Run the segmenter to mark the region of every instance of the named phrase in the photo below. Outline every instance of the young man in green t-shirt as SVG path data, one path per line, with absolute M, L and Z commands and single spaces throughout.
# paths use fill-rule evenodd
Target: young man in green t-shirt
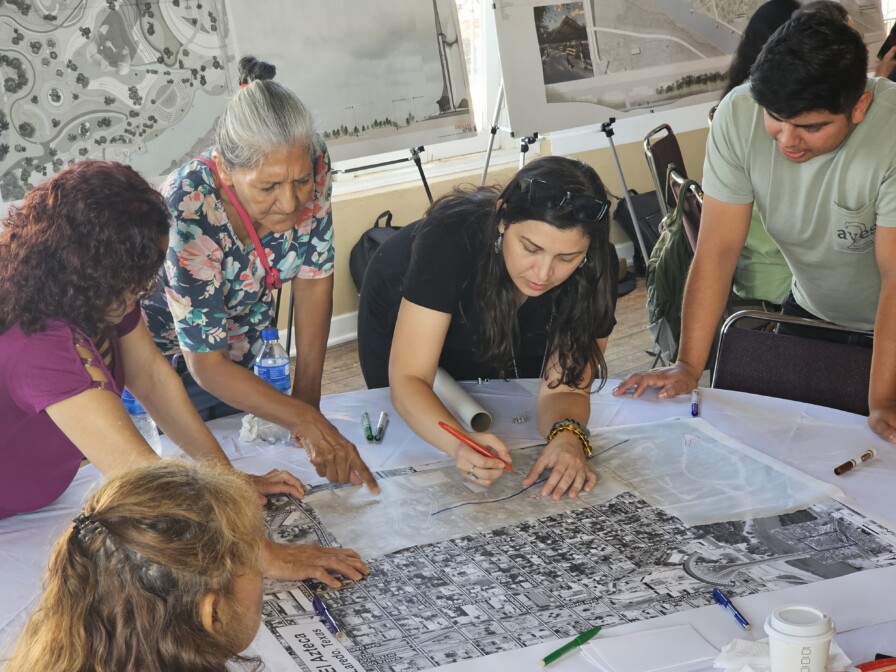
M 660 388 L 659 398 L 670 398 L 694 389 L 707 360 L 715 332 L 726 303 L 732 275 L 749 228 L 752 207 L 755 201 L 769 234 L 779 246 L 794 276 L 792 291 L 784 300 L 783 313 L 817 317 L 858 331 L 873 330 L 878 343 L 896 343 L 896 313 L 878 307 L 896 305 L 896 85 L 884 79 L 867 80 L 867 51 L 860 35 L 844 22 L 814 12 L 793 18 L 771 37 L 751 71 L 750 82 L 731 91 L 718 107 L 708 139 L 703 181 L 705 196 L 699 240 L 685 292 L 679 360 L 671 367 L 630 375 L 614 392 L 621 395 L 634 386 L 638 397 L 649 387 Z M 874 350 L 869 396 L 869 427 L 886 439 L 896 443 L 896 349 L 883 347 Z

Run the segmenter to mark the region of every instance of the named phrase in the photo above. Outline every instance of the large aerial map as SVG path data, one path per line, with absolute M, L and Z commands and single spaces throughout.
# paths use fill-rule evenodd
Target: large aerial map
M 585 497 L 557 502 L 540 498 L 538 485 L 525 489 L 518 483 L 541 447 L 514 450 L 514 465 L 521 473 L 504 475 L 487 491 L 467 488 L 451 460 L 378 474 L 382 495 L 375 499 L 358 487 L 315 487 L 301 503 L 283 496 L 271 497 L 264 513 L 270 535 L 278 541 L 350 544 L 366 558 L 372 571 L 364 580 L 333 591 L 317 583 L 268 582 L 259 641 L 272 671 L 411 672 L 567 637 L 593 627 L 630 623 L 712 604 L 711 587 L 720 586 L 737 598 L 896 565 L 896 533 L 832 498 L 840 492 L 729 438 L 698 418 L 608 428 L 594 433 L 598 486 Z M 339 641 L 327 633 L 311 609 L 312 592 L 320 593 L 345 633 Z
M 161 176 L 211 142 L 211 132 L 229 94 L 231 57 L 225 39 L 228 25 L 220 13 L 220 0 L 154 0 L 147 2 L 108 0 L 0 0 L 0 75 L 3 81 L 0 103 L 0 195 L 4 201 L 20 199 L 29 188 L 74 161 L 84 158 L 115 160 L 129 163 L 149 178 Z

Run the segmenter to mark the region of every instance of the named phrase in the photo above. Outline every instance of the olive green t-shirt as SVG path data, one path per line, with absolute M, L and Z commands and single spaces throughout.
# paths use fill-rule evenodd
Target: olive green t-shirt
M 748 83 L 736 88 L 720 103 L 711 127 L 704 166 L 703 187 L 705 194 L 726 203 L 756 203 L 770 237 L 777 243 L 793 273 L 792 291 L 797 302 L 805 309 L 823 319 L 857 330 L 873 330 L 880 288 L 880 278 L 874 252 L 875 228 L 896 226 L 896 84 L 885 79 L 870 79 L 866 88 L 875 96 L 863 121 L 856 125 L 837 149 L 799 164 L 785 158 L 765 131 L 762 108 L 753 100 Z

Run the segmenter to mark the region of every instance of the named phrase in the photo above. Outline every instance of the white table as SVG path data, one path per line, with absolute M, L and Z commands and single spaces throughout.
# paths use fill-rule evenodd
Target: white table
M 864 417 L 811 405 L 718 390 L 702 390 L 701 417 L 722 432 L 820 480 L 836 485 L 845 493 L 845 503 L 896 530 L 896 449 L 869 432 Z M 760 625 L 773 605 L 807 601 L 829 609 L 839 631 L 836 640 L 853 661 L 870 660 L 877 651 L 896 653 L 896 568 L 875 571 L 880 579 L 872 592 L 858 577 L 867 572 L 743 599 L 738 605 L 752 623 Z M 71 487 L 59 500 L 41 511 L 0 521 L 0 651 L 6 647 L 33 606 L 50 546 L 78 512 L 84 495 L 101 480 L 93 467 L 82 468 Z M 390 405 L 387 389 L 332 395 L 322 400 L 322 410 L 350 440 L 355 441 L 370 468 L 380 470 L 440 460 L 445 455 L 418 441 Z M 494 431 L 512 447 L 539 442 L 535 427 L 534 391 L 537 385 L 531 381 L 492 381 L 482 385 L 464 384 L 495 418 Z M 242 443 L 238 439 L 239 417 L 214 421 L 210 426 L 237 467 L 258 474 L 275 467 L 289 469 L 308 484 L 321 483 L 302 452 L 292 447 Z M 657 401 L 653 392 L 640 400 L 612 397 L 613 380 L 592 398 L 591 427 L 634 424 L 687 415 L 690 400 Z M 742 635 L 716 607 L 705 607 L 606 630 L 602 637 L 653 627 L 690 622 L 716 648 Z M 534 669 L 542 656 L 559 646 L 558 641 L 442 667 L 446 670 L 461 667 L 465 670 Z M 367 411 L 374 422 L 382 409 L 390 413 L 390 423 L 383 444 L 366 444 L 360 422 L 361 411 Z M 870 447 L 878 448 L 878 457 L 843 477 L 834 476 L 833 467 Z M 584 657 L 573 653 L 551 667 L 559 672 L 591 669 Z M 524 424 L 512 424 L 510 420 L 527 409 L 532 420 Z M 164 438 L 166 454 L 177 452 Z M 842 597 L 845 590 L 852 600 L 845 608 Z M 754 638 L 762 638 L 761 627 L 755 627 Z

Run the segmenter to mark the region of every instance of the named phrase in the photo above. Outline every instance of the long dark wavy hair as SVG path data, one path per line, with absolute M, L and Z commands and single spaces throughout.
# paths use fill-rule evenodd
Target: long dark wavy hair
M 569 208 L 546 209 L 533 206 L 521 191 L 520 182 L 526 178 L 540 179 L 560 189 L 573 193 L 607 198 L 605 187 L 594 169 L 580 161 L 558 156 L 538 158 L 522 168 L 500 192 L 495 187 L 484 187 L 469 191 L 457 191 L 441 198 L 432 205 L 427 214 L 437 211 L 453 221 L 475 220 L 482 228 L 482 249 L 478 256 L 474 294 L 477 310 L 485 317 L 477 341 L 478 356 L 484 361 L 494 362 L 504 376 L 511 370 L 515 348 L 519 346 L 520 336 L 516 316 L 518 308 L 513 280 L 507 272 L 503 255 L 494 252 L 499 224 L 509 227 L 518 222 L 529 220 L 543 221 L 559 229 L 579 228 L 590 240 L 586 263 L 554 290 L 553 310 L 548 337 L 550 353 L 558 352 L 561 376 L 555 387 L 561 384 L 577 387 L 589 386 L 592 381 L 585 377 L 589 370 L 603 382 L 607 375 L 606 363 L 597 344 L 598 336 L 609 332 L 614 319 L 613 284 L 618 279 L 611 276 L 608 247 L 609 215 L 595 222 L 581 222 L 574 218 Z
M 6 672 L 99 672 L 169 672 L 177 669 L 198 672 L 224 672 L 228 660 L 240 661 L 245 669 L 259 670 L 260 661 L 240 657 L 228 631 L 213 637 L 202 624 L 200 602 L 209 591 L 222 596 L 228 615 L 244 607 L 234 599 L 234 580 L 248 568 L 257 568 L 264 530 L 261 512 L 247 478 L 234 470 L 210 463 L 192 464 L 178 460 L 164 460 L 126 472 L 111 479 L 86 501 L 84 512 L 89 518 L 71 527 L 54 546 L 47 571 L 44 594 L 2 670 Z
M 169 212 L 160 194 L 133 169 L 119 163 L 87 160 L 74 164 L 29 192 L 22 205 L 11 209 L 0 232 L 0 334 L 18 322 L 23 332 L 32 333 L 45 329 L 45 320 L 55 318 L 64 320 L 93 338 L 100 337 L 108 327 L 107 313 L 124 308 L 128 292 L 141 296 L 151 289 L 164 258 L 164 240 L 169 228 Z

